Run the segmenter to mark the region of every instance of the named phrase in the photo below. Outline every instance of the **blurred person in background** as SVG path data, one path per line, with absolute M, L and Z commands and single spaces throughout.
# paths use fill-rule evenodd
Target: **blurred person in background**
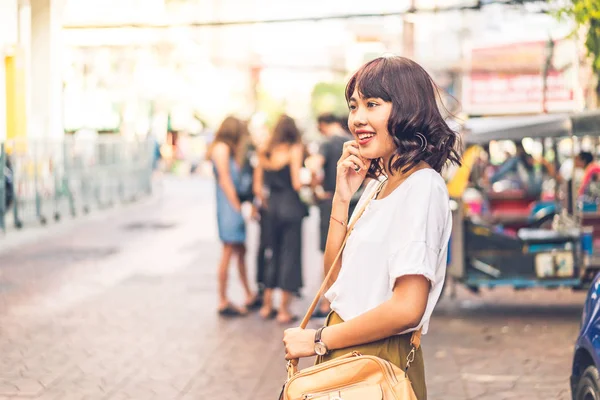
M 242 179 L 242 168 L 246 159 L 246 146 L 248 135 L 246 124 L 237 118 L 229 116 L 223 121 L 217 132 L 209 150 L 209 158 L 212 162 L 216 180 L 217 212 L 218 231 L 223 247 L 219 268 L 218 279 L 219 300 L 218 313 L 223 316 L 239 316 L 247 314 L 248 309 L 255 306 L 257 299 L 251 290 L 249 285 L 245 260 L 246 250 L 245 244 L 246 238 L 246 226 L 241 210 L 242 203 L 238 194 L 238 190 Z M 237 261 L 239 277 L 245 292 L 246 300 L 244 306 L 239 307 L 230 302 L 227 296 L 228 269 L 233 256 Z
M 258 149 L 264 146 L 269 134 L 269 129 L 266 123 L 266 115 L 262 113 L 256 113 L 251 118 L 249 124 L 251 141 L 250 158 L 253 169 L 253 191 L 254 195 L 252 215 L 253 219 L 257 220 L 259 225 L 259 240 L 256 258 L 256 282 L 258 290 L 257 295 L 257 304 L 261 307 L 265 288 L 265 272 L 269 251 L 268 245 L 269 241 L 269 226 L 267 222 L 265 205 L 261 202 L 265 199 L 265 193 L 264 182 L 256 175 L 260 172 L 257 168 L 258 164 Z
M 14 198 L 14 178 L 12 164 L 10 155 L 5 154 L 5 164 L 3 169 L 4 191 L 5 200 L 4 209 L 5 212 L 9 210 L 12 205 Z
M 304 159 L 304 147 L 301 141 L 301 135 L 294 120 L 286 115 L 282 115 L 274 128 L 271 136 L 264 147 L 259 150 L 259 161 L 256 169 L 255 180 L 256 195 L 263 206 L 263 228 L 268 237 L 264 237 L 267 255 L 264 268 L 264 288 L 263 304 L 259 314 L 266 319 L 276 317 L 278 322 L 285 324 L 296 321 L 297 317 L 290 312 L 290 305 L 293 294 L 299 291 L 303 284 L 302 279 L 302 221 L 308 214 L 307 206 L 301 201 L 298 192 L 301 187 L 300 172 Z M 273 302 L 274 289 L 281 289 L 281 302 L 276 312 Z
M 421 66 L 404 57 L 380 57 L 364 65 L 351 77 L 345 92 L 350 110 L 349 125 L 355 140 L 346 143 L 337 167 L 337 178 L 324 260 L 325 273 L 334 267 L 325 296 L 330 300 L 332 310 L 324 326 L 317 330 L 297 328 L 286 329 L 283 339 L 288 360 L 318 355 L 317 365 L 352 352 L 381 357 L 406 372 L 418 400 L 427 399 L 423 353 L 420 346 L 413 344 L 411 338 L 427 333 L 432 314 L 441 294 L 446 272 L 448 241 L 453 227 L 447 187 L 440 171 L 449 163 L 461 164 L 457 150 L 458 134 L 448 127 L 438 108 L 439 93 L 433 80 Z M 374 198 L 361 216 L 353 215 L 358 221 L 343 249 L 343 244 L 348 233 L 348 210 L 351 199 L 367 176 L 371 177 L 357 208 Z M 343 250 L 342 257 L 338 259 L 337 254 Z
M 536 198 L 540 196 L 542 192 L 542 185 L 546 176 L 556 177 L 556 172 L 554 166 L 542 157 L 538 161 L 525 150 L 521 142 L 515 142 L 516 152 L 515 156 L 509 156 L 499 167 L 495 173 L 491 176 L 490 183 L 493 184 L 502 180 L 507 179 L 515 183 L 519 188 L 523 190 L 529 195 Z
M 316 182 L 314 194 L 320 213 L 320 222 L 319 226 L 320 238 L 320 251 L 324 252 L 327 239 L 327 234 L 329 227 L 329 217 L 331 213 L 333 195 L 335 191 L 337 163 L 342 154 L 344 143 L 352 139 L 352 137 L 344 128 L 345 121 L 330 113 L 320 114 L 317 120 L 317 126 L 320 133 L 325 137 L 319 149 L 319 153 L 311 157 L 311 160 L 306 163 L 313 175 Z M 329 314 L 330 310 L 329 302 L 324 298 L 322 298 L 319 306 L 313 314 L 313 318 L 324 318 Z
M 581 181 L 577 183 L 578 189 L 578 196 L 591 195 L 594 190 L 592 183 L 597 183 L 600 179 L 600 164 L 594 162 L 594 157 L 592 153 L 587 151 L 581 151 L 576 157 L 574 162 L 575 168 L 583 171 Z
M 160 166 L 160 162 L 162 159 L 162 155 L 160 151 L 161 146 L 157 138 L 153 135 L 149 135 L 148 141 L 149 140 L 150 140 L 152 144 L 152 166 L 153 174 L 154 174 L 159 170 Z
M 254 173 L 255 178 L 254 182 L 255 188 L 255 193 L 261 193 L 261 196 L 256 196 L 255 198 L 253 214 L 254 219 L 258 221 L 260 231 L 256 262 L 256 281 L 258 289 L 257 295 L 262 307 L 262 302 L 264 297 L 264 293 L 266 286 L 265 276 L 266 266 L 269 258 L 270 252 L 269 246 L 270 240 L 269 224 L 268 223 L 266 205 L 262 203 L 266 192 L 264 188 L 256 188 L 257 174 L 262 173 L 255 168 Z

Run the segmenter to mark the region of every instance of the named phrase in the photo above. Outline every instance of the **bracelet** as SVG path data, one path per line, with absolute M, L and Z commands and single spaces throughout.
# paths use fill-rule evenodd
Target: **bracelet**
M 332 216 L 330 216 L 330 219 L 339 223 L 343 226 L 346 227 L 347 223 L 343 221 L 341 221 L 337 219 Z

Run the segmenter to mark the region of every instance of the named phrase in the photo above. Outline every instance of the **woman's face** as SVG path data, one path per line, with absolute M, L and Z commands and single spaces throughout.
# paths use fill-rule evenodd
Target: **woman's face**
M 362 98 L 355 89 L 349 101 L 350 112 L 348 122 L 348 126 L 354 137 L 358 142 L 361 155 L 368 159 L 373 159 L 382 158 L 386 160 L 393 154 L 396 148 L 387 126 L 389 117 L 392 109 L 392 102 L 386 102 L 379 98 Z
M 585 168 L 585 164 L 583 160 L 578 156 L 576 156 L 575 159 L 574 164 L 576 168 L 584 169 Z

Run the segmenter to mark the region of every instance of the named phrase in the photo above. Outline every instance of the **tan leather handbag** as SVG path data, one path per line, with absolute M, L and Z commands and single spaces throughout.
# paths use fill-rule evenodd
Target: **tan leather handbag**
M 420 345 L 421 330 L 420 329 L 411 336 L 412 348 L 407 357 L 406 371 L 403 371 L 395 365 L 379 357 L 364 355 L 354 352 L 320 364 L 298 371 L 297 367 L 298 359 L 290 360 L 287 365 L 288 379 L 284 386 L 280 396 L 280 400 L 410 400 L 417 400 L 416 396 L 407 375 L 407 371 Z M 358 212 L 357 216 L 347 229 L 347 233 L 343 243 L 322 285 L 300 325 L 303 330 L 306 326 L 334 271 L 334 267 L 342 253 L 349 236 L 356 222 L 362 215 L 370 201 L 379 193 L 383 184 L 380 184 L 377 190 L 365 203 Z

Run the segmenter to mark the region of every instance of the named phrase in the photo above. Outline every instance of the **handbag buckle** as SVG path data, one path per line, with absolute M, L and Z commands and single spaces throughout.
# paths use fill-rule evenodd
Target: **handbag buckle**
M 297 372 L 297 369 L 292 360 L 288 360 L 287 363 L 286 367 L 288 378 L 288 380 L 292 378 Z
M 407 356 L 407 361 L 406 365 L 405 372 L 407 371 L 411 364 L 414 360 L 416 351 L 414 345 L 411 350 Z

